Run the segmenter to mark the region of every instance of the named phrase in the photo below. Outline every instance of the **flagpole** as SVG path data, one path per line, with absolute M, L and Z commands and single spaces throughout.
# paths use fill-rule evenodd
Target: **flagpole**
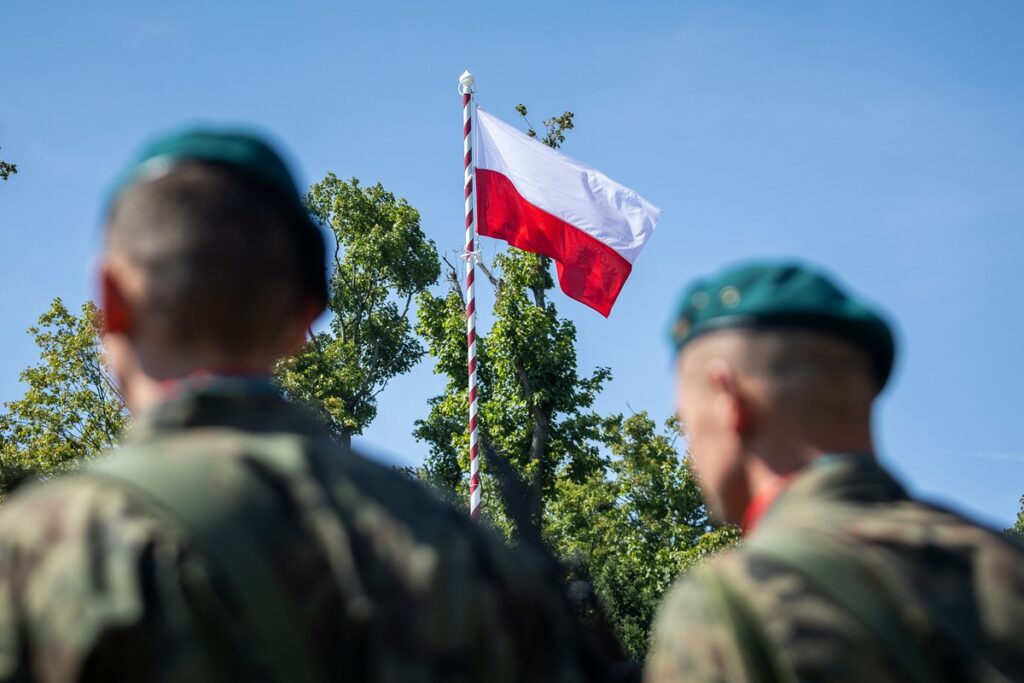
M 478 257 L 475 212 L 475 199 L 474 176 L 475 164 L 472 147 L 472 129 L 475 79 L 467 70 L 459 77 L 459 91 L 462 96 L 463 107 L 464 159 L 464 180 L 466 244 L 463 256 L 466 263 L 466 306 L 467 328 L 468 392 L 470 460 L 470 515 L 473 520 L 479 519 L 481 496 L 478 426 L 478 388 L 476 344 L 475 268 Z

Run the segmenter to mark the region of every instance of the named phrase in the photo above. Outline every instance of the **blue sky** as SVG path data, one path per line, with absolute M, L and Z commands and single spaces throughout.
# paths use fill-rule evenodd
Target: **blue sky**
M 480 104 L 514 122 L 514 104 L 527 103 L 535 121 L 569 108 L 577 115 L 564 150 L 635 188 L 665 212 L 609 320 L 557 294 L 558 305 L 579 327 L 581 369 L 610 365 L 616 377 L 599 400 L 601 411 L 646 410 L 661 418 L 671 412 L 672 378 L 663 334 L 675 299 L 685 282 L 735 260 L 779 255 L 816 261 L 881 306 L 897 323 L 901 347 L 895 375 L 877 410 L 882 457 L 918 491 L 1005 527 L 1024 493 L 1024 437 L 1019 425 L 1024 369 L 1020 276 L 1024 273 L 1024 44 L 1019 37 L 1024 5 L 1010 2 L 756 2 L 347 3 L 216 3 L 185 0 L 173 3 L 0 4 L 0 38 L 6 62 L 0 73 L 0 158 L 18 163 L 20 174 L 0 186 L 0 401 L 21 396 L 18 373 L 38 358 L 25 330 L 57 295 L 75 306 L 90 296 L 102 199 L 115 173 L 147 136 L 183 122 L 243 123 L 267 131 L 285 146 L 303 183 L 332 172 L 383 184 L 421 210 L 424 229 L 443 251 L 454 253 L 462 240 L 461 114 L 456 78 L 467 67 L 476 74 Z M 377 421 L 358 443 L 401 462 L 417 463 L 425 450 L 409 434 L 440 385 L 428 361 L 387 389 Z M 486 256 L 501 247 L 486 241 Z

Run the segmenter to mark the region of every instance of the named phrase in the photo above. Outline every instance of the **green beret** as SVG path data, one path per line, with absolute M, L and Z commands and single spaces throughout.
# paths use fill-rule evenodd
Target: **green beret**
M 835 335 L 853 343 L 865 350 L 873 361 L 881 389 L 890 376 L 895 354 L 895 341 L 889 324 L 868 305 L 843 291 L 830 278 L 803 265 L 792 263 L 754 263 L 731 267 L 712 277 L 696 282 L 684 293 L 670 332 L 671 342 L 676 354 L 689 342 L 703 334 L 717 330 L 738 328 L 755 329 L 799 328 Z
M 122 174 L 111 192 L 111 204 L 122 191 L 134 183 L 165 174 L 177 164 L 194 161 L 224 164 L 260 181 L 289 205 L 307 215 L 300 192 L 283 159 L 262 139 L 252 134 L 239 131 L 222 131 L 199 128 L 185 128 L 166 134 L 149 142 Z
M 191 162 L 204 162 L 226 166 L 253 179 L 284 202 L 294 213 L 301 227 L 296 233 L 302 255 L 309 263 L 309 267 L 303 269 L 306 286 L 323 305 L 327 302 L 327 290 L 323 235 L 305 207 L 302 194 L 282 157 L 262 138 L 247 132 L 198 128 L 185 128 L 158 137 L 147 144 L 115 183 L 109 197 L 108 209 L 112 207 L 120 194 L 131 185 L 167 174 L 179 164 Z

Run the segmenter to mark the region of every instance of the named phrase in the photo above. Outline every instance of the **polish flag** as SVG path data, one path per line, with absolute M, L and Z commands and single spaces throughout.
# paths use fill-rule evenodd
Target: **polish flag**
M 661 210 L 630 189 L 616 182 L 594 168 L 552 149 L 478 107 L 473 144 L 476 154 L 476 189 L 478 234 L 503 240 L 520 249 L 550 257 L 556 262 L 559 282 L 565 294 L 593 308 L 607 317 L 645 243 L 653 232 Z

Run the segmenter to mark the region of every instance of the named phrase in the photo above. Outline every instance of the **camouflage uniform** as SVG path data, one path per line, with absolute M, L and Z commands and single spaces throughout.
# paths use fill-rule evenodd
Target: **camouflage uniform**
M 888 683 L 898 681 L 1024 681 L 1024 551 L 1003 535 L 977 526 L 948 511 L 911 500 L 903 488 L 871 458 L 860 456 L 826 456 L 809 466 L 791 482 L 741 548 L 721 555 L 685 578 L 672 590 L 656 621 L 646 674 L 649 683 L 771 681 Z
M 247 514 L 247 499 L 254 487 L 280 523 L 276 529 L 260 530 L 261 557 L 298 619 L 298 635 L 313 656 L 304 664 L 317 680 L 386 681 L 575 681 L 595 678 L 581 669 L 581 642 L 545 561 L 507 548 L 473 526 L 466 515 L 442 506 L 416 483 L 338 447 L 310 414 L 280 398 L 267 381 L 213 379 L 192 383 L 142 417 L 110 464 L 16 494 L 0 511 L 0 681 L 151 681 L 277 680 L 266 658 L 273 645 L 249 628 L 244 605 L 267 597 L 242 594 L 199 546 L 201 541 L 147 498 L 110 474 L 123 465 L 160 463 L 174 496 L 196 496 L 173 478 L 197 467 L 214 479 L 195 488 L 217 491 L 216 511 Z M 245 530 L 228 529 L 227 544 Z

